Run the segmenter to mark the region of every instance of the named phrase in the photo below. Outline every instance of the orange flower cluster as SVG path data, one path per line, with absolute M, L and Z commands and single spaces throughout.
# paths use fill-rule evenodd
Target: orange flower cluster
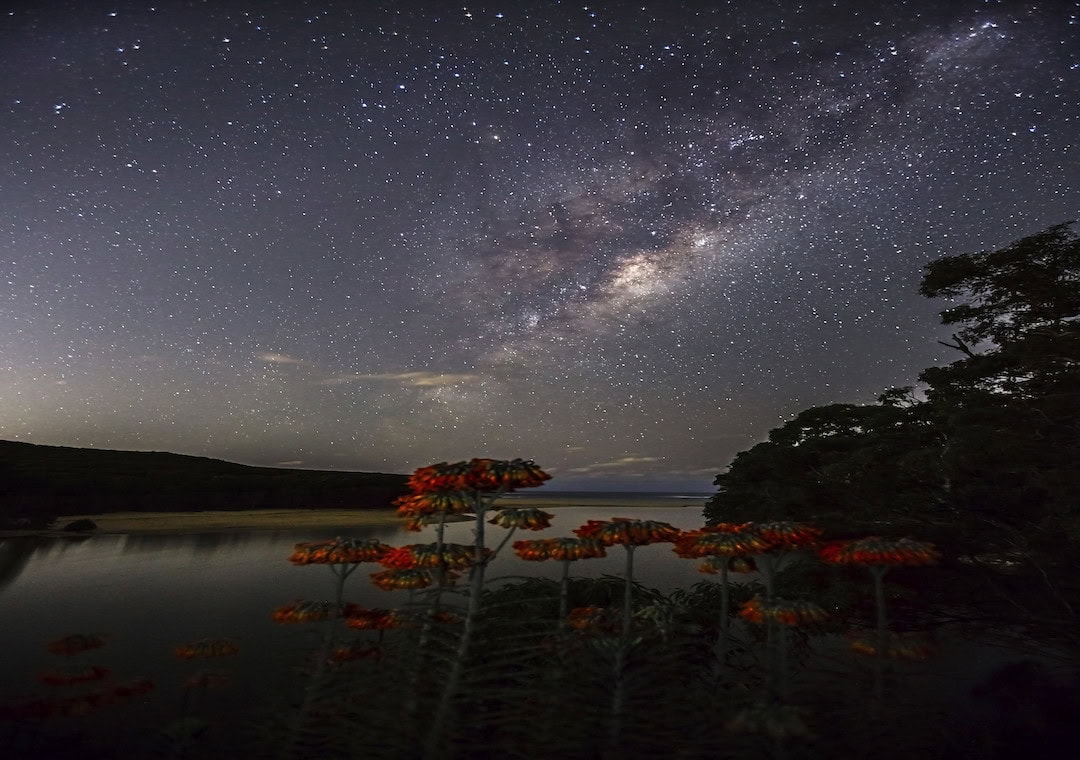
M 154 688 L 153 683 L 147 679 L 139 678 L 125 683 L 117 684 L 105 689 L 85 694 L 59 699 L 40 699 L 13 706 L 0 706 L 0 719 L 20 720 L 80 716 L 87 715 L 100 708 L 121 702 L 132 697 L 146 693 Z
M 807 601 L 791 601 L 776 599 L 771 602 L 756 597 L 744 604 L 738 614 L 743 618 L 759 624 L 769 620 L 773 620 L 784 625 L 795 626 L 823 621 L 828 617 L 826 612 L 819 606 Z
M 769 550 L 770 543 L 751 530 L 742 530 L 742 526 L 730 526 L 740 528 L 739 530 L 713 530 L 707 529 L 682 532 L 675 541 L 673 549 L 678 556 L 684 558 L 717 557 L 726 557 L 758 553 Z
M 771 521 L 763 523 L 752 524 L 752 529 L 774 549 L 792 549 L 816 544 L 822 533 L 821 529 L 807 524 L 789 521 Z
M 354 564 L 379 561 L 390 547 L 374 539 L 348 539 L 340 538 L 319 542 L 299 543 L 295 545 L 293 553 L 289 558 L 290 563 L 297 565 L 320 564 Z
M 889 632 L 885 648 L 885 657 L 892 659 L 923 660 L 933 655 L 935 649 L 931 642 L 921 634 L 900 634 Z M 860 654 L 878 657 L 878 640 L 876 635 L 871 633 L 860 633 L 853 636 L 850 642 L 851 649 Z
M 61 669 L 49 671 L 39 675 L 39 680 L 43 683 L 49 685 L 67 685 L 97 681 L 107 679 L 110 673 L 109 669 L 101 666 L 91 666 L 86 668 L 74 669 Z
M 611 546 L 619 544 L 627 546 L 637 546 L 655 543 L 676 541 L 680 533 L 677 529 L 667 523 L 649 520 L 637 520 L 616 517 L 610 521 L 590 520 L 586 524 L 572 531 L 576 536 L 595 540 L 605 546 Z
M 213 672 L 202 671 L 198 671 L 186 677 L 181 686 L 185 689 L 213 689 L 225 687 L 229 684 L 229 678 L 226 674 Z
M 435 577 L 431 570 L 416 568 L 386 570 L 371 574 L 372 582 L 378 587 L 384 590 L 401 590 L 426 588 L 434 583 Z M 455 580 L 459 575 L 450 571 L 447 575 L 447 581 Z
M 507 508 L 496 513 L 488 522 L 504 528 L 519 528 L 529 530 L 541 530 L 551 527 L 551 519 L 555 516 L 536 508 Z
M 359 605 L 348 603 L 342 603 L 339 608 L 334 602 L 326 601 L 297 601 L 292 604 L 276 609 L 272 615 L 273 619 L 280 623 L 300 623 L 321 622 L 337 616 L 348 617 L 356 610 L 363 610 Z
M 385 567 L 396 569 L 405 569 L 446 567 L 452 569 L 462 569 L 470 567 L 475 561 L 475 547 L 449 543 L 443 544 L 441 554 L 436 543 L 407 545 L 390 549 L 379 563 Z M 489 556 L 491 551 L 485 548 L 484 557 Z
M 386 630 L 405 626 L 412 621 L 396 610 L 358 608 L 350 610 L 346 617 L 348 627 L 364 630 Z
M 339 663 L 371 658 L 380 659 L 383 654 L 383 649 L 377 644 L 362 642 L 355 642 L 350 644 L 340 645 L 334 648 L 330 654 L 329 658 L 331 662 Z
M 550 559 L 566 561 L 573 561 L 582 559 L 606 557 L 606 549 L 597 541 L 592 539 L 578 538 L 551 538 L 549 539 L 522 540 L 513 542 L 513 549 L 521 559 L 532 561 L 542 561 Z
M 729 572 L 742 573 L 748 573 L 755 572 L 757 568 L 753 558 L 748 556 L 744 557 L 738 556 L 729 557 L 721 556 L 713 556 L 707 558 L 698 568 L 699 572 L 711 574 L 718 574 L 726 563 Z
M 498 491 L 507 492 L 541 485 L 551 477 L 530 460 L 516 459 L 512 460 L 474 459 L 467 462 L 441 463 L 417 469 L 409 479 L 408 486 L 414 493 L 447 492 L 491 492 Z
M 219 638 L 221 639 L 205 639 L 195 642 L 175 647 L 173 651 L 174 656 L 183 659 L 208 658 L 234 655 L 239 652 L 239 646 L 231 639 Z
M 609 634 L 614 633 L 621 629 L 621 615 L 618 610 L 593 606 L 573 608 L 568 614 L 566 621 L 568 626 L 577 631 Z
M 895 540 L 883 539 L 879 537 L 868 537 L 862 539 L 829 543 L 821 549 L 820 555 L 823 560 L 829 563 L 874 566 L 923 566 L 933 564 L 940 558 L 940 554 L 932 544 L 905 538 Z
M 398 507 L 398 515 L 413 520 L 418 520 L 442 513 L 446 515 L 455 515 L 469 513 L 473 508 L 473 502 L 460 491 L 439 491 L 435 490 L 410 493 L 395 500 L 394 504 Z
M 69 657 L 86 651 L 104 646 L 104 636 L 96 634 L 72 634 L 48 643 L 47 648 L 52 653 Z

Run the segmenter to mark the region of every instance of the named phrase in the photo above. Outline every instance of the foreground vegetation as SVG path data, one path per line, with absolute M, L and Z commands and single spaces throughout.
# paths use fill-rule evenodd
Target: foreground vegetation
M 948 668 L 933 662 L 938 647 L 955 649 L 973 623 L 982 642 L 1017 629 L 1015 616 L 994 621 L 961 615 L 958 603 L 936 604 L 931 591 L 942 584 L 939 551 L 924 541 L 873 537 L 833 540 L 811 525 L 789 521 L 717 524 L 682 532 L 663 522 L 619 518 L 585 523 L 564 537 L 513 540 L 520 532 L 548 528 L 554 516 L 539 509 L 496 505 L 499 493 L 541 483 L 547 476 L 530 462 L 473 461 L 418 469 L 398 510 L 410 526 L 434 525 L 436 542 L 392 547 L 373 539 L 336 539 L 295 545 L 291 563 L 329 567 L 326 599 L 287 603 L 271 613 L 277 622 L 321 632 L 293 688 L 256 704 L 211 707 L 208 694 L 229 684 L 227 661 L 242 645 L 230 639 L 209 639 L 178 645 L 173 655 L 192 663 L 178 717 L 134 747 L 60 734 L 65 721 L 124 710 L 155 687 L 144 679 L 114 676 L 91 660 L 106 638 L 96 634 L 70 635 L 50 643 L 50 651 L 71 661 L 41 676 L 51 696 L 0 706 L 0 743 L 11 757 L 38 757 L 65 747 L 83 757 L 149 755 L 168 757 L 386 758 L 863 757 L 1007 757 L 1041 751 L 1079 738 L 1069 718 L 1080 690 L 1046 666 L 1076 665 L 1073 642 L 1021 636 L 1009 645 L 1030 644 L 1027 661 L 994 673 L 975 693 L 951 693 Z M 635 579 L 634 555 L 642 545 L 671 544 L 673 561 L 693 561 L 714 578 L 664 595 Z M 350 582 L 362 567 L 375 566 L 369 580 L 381 589 L 410 591 L 406 604 L 381 610 L 347 602 Z M 526 561 L 555 563 L 559 580 L 490 577 L 489 567 L 507 549 Z M 614 551 L 626 561 L 622 577 L 573 578 L 575 564 Z M 442 530 L 449 517 L 472 519 L 475 526 L 472 545 L 447 543 Z M 1019 714 L 1008 707 L 1018 691 L 1026 709 Z

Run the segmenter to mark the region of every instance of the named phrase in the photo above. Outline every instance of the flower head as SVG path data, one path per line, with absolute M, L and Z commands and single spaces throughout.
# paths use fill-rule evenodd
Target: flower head
M 621 615 L 618 610 L 594 606 L 573 608 L 568 614 L 566 621 L 568 626 L 576 631 L 603 633 L 609 634 L 618 631 L 621 626 Z
M 239 651 L 239 647 L 233 640 L 224 638 L 206 639 L 178 646 L 173 649 L 174 656 L 183 659 L 206 658 L 236 655 Z
M 435 576 L 430 569 L 407 568 L 405 569 L 390 569 L 371 574 L 372 582 L 378 587 L 384 590 L 419 589 L 428 587 L 435 582 Z M 453 580 L 458 577 L 456 573 L 450 572 L 447 574 L 447 580 Z
M 808 524 L 789 521 L 772 521 L 768 522 L 752 524 L 753 529 L 759 536 L 770 544 L 772 549 L 792 549 L 815 544 L 821 535 L 823 530 Z
M 393 502 L 398 508 L 397 512 L 400 516 L 413 520 L 420 520 L 440 514 L 449 515 L 455 515 L 469 513 L 473 508 L 473 502 L 460 491 L 443 491 L 436 490 L 411 493 L 397 499 Z
M 475 547 L 459 544 L 443 543 L 440 554 L 438 543 L 416 544 L 391 548 L 379 562 L 385 567 L 396 569 L 434 568 L 443 567 L 454 569 L 468 568 L 475 563 L 476 556 Z M 491 550 L 484 548 L 484 556 L 490 555 Z
M 555 516 L 536 508 L 507 508 L 497 512 L 488 522 L 504 528 L 520 528 L 530 530 L 541 530 L 551 527 L 551 519 Z
M 620 544 L 627 546 L 637 546 L 662 542 L 673 542 L 679 535 L 679 530 L 667 523 L 649 520 L 637 520 L 616 517 L 610 521 L 590 520 L 586 524 L 572 531 L 579 537 L 594 540 L 605 546 Z
M 409 479 L 408 486 L 415 493 L 446 492 L 507 492 L 541 485 L 551 477 L 530 460 L 500 460 L 475 458 L 467 462 L 441 463 L 417 469 Z
M 935 651 L 932 643 L 922 633 L 898 633 L 889 631 L 887 635 L 885 646 L 885 657 L 892 659 L 923 660 L 931 656 Z M 851 649 L 860 654 L 878 657 L 879 644 L 877 634 L 863 632 L 852 635 L 850 642 Z
M 272 616 L 275 621 L 282 623 L 298 623 L 321 622 L 337 616 L 346 617 L 355 609 L 361 609 L 357 605 L 349 603 L 338 604 L 328 601 L 310 601 L 302 600 L 275 610 Z
M 698 530 L 681 533 L 675 541 L 673 549 L 678 556 L 685 558 L 716 557 L 726 557 L 752 554 L 767 551 L 771 544 L 753 531 L 748 529 L 719 531 L 715 530 Z
M 551 538 L 547 539 L 522 540 L 513 542 L 513 549 L 521 559 L 531 561 L 542 561 L 550 559 L 565 561 L 573 561 L 581 559 L 605 557 L 606 553 L 604 546 L 594 539 L 576 538 Z
M 296 565 L 321 564 L 354 564 L 379 561 L 390 547 L 374 539 L 348 539 L 339 537 L 331 540 L 319 542 L 299 543 L 294 546 L 293 554 L 289 557 L 289 561 Z
M 349 612 L 346 618 L 346 624 L 351 628 L 363 630 L 387 630 L 404 626 L 411 622 L 409 618 L 394 610 L 359 608 L 355 608 Z
M 103 635 L 95 634 L 71 634 L 62 638 L 49 642 L 47 646 L 51 653 L 70 657 L 79 653 L 104 646 L 105 642 Z
M 819 606 L 810 602 L 797 600 L 792 601 L 780 599 L 769 601 L 756 597 L 744 604 L 738 614 L 743 618 L 756 623 L 762 623 L 768 620 L 773 620 L 784 625 L 795 626 L 811 623 L 821 622 L 827 618 L 827 613 Z
M 862 539 L 829 543 L 821 549 L 820 555 L 823 560 L 830 563 L 872 566 L 921 566 L 934 564 L 941 555 L 932 544 L 905 538 L 893 540 L 876 537 L 868 537 Z

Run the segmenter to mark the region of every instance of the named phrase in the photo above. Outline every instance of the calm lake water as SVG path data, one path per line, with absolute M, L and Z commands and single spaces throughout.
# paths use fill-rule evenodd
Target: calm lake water
M 239 721 L 257 716 L 267 694 L 293 689 L 298 658 L 319 639 L 318 626 L 279 625 L 270 618 L 273 609 L 299 599 L 325 599 L 332 594 L 334 578 L 325 566 L 294 567 L 286 561 L 295 542 L 328 539 L 340 533 L 331 529 L 317 533 L 267 532 L 167 535 L 96 536 L 48 539 L 0 539 L 0 705 L 45 695 L 37 675 L 64 663 L 46 650 L 46 642 L 71 633 L 107 634 L 105 647 L 79 656 L 74 662 L 109 667 L 116 682 L 144 676 L 156 684 L 153 691 L 119 708 L 108 708 L 89 718 L 71 718 L 63 730 L 91 734 L 104 729 L 118 746 L 149 746 L 147 736 L 177 718 L 184 706 L 183 680 L 198 669 L 228 673 L 230 689 L 204 698 L 217 701 Z M 1020 655 L 946 631 L 939 642 L 943 653 L 934 662 L 914 667 L 913 676 L 957 703 L 960 714 L 970 691 L 996 667 Z M 588 520 L 622 516 L 665 521 L 683 530 L 702 526 L 700 502 L 672 499 L 673 508 L 559 507 L 551 529 L 539 532 L 517 531 L 513 539 L 568 535 Z M 697 562 L 675 558 L 668 544 L 641 547 L 635 554 L 635 579 L 665 592 L 707 579 L 696 570 Z M 345 599 L 369 607 L 393 607 L 406 602 L 407 592 L 384 592 L 371 585 L 367 576 L 379 566 L 362 566 L 347 582 Z M 171 656 L 174 646 L 210 637 L 229 637 L 242 647 L 239 656 L 206 661 L 181 661 Z M 522 576 L 558 577 L 558 563 L 529 563 L 518 560 L 508 545 L 488 570 L 488 579 Z M 389 527 L 347 531 L 346 536 L 377 539 L 392 545 L 433 541 L 433 528 L 416 534 Z M 622 575 L 625 554 L 616 547 L 607 558 L 574 563 L 574 576 Z M 448 524 L 447 541 L 471 543 L 472 523 Z M 496 546 L 506 532 L 488 524 L 487 545 Z M 0 755 L 11 724 L 0 721 Z M 43 724 L 34 730 L 54 730 Z

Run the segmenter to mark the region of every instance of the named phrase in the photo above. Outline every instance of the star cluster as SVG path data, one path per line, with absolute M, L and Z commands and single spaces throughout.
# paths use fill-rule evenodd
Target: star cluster
M 0 184 L 0 437 L 39 443 L 184 452 L 264 465 L 405 472 L 430 462 L 479 456 L 535 458 L 564 487 L 705 489 L 733 456 L 805 406 L 831 402 L 868 402 L 887 387 L 912 383 L 921 368 L 950 360 L 933 304 L 916 295 L 923 265 L 942 255 L 995 247 L 1080 214 L 1080 3 L 941 2 L 514 3 L 311 2 L 30 3 L 8 12 L 0 35 L 3 180 Z

